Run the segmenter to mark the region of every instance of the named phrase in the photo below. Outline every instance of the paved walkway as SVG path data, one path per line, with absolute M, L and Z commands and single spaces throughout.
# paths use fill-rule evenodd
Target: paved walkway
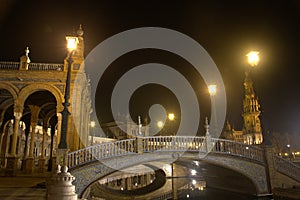
M 46 189 L 45 185 L 46 177 L 44 176 L 37 176 L 33 177 L 25 176 L 17 176 L 15 177 L 0 177 L 0 199 L 3 200 L 41 200 L 46 199 Z

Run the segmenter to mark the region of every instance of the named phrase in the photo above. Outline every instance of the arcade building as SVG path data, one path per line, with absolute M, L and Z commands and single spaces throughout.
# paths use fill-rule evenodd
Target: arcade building
M 90 125 L 90 120 L 91 106 L 89 81 L 86 76 L 84 66 L 84 42 L 83 35 L 84 33 L 81 27 L 77 30 L 77 47 L 72 54 L 72 60 L 70 68 L 68 68 L 68 55 L 63 62 L 58 64 L 48 63 L 37 63 L 31 62 L 29 54 L 29 48 L 25 49 L 25 54 L 21 56 L 19 62 L 4 61 L 0 61 L 0 167 L 5 175 L 14 175 L 17 170 L 22 170 L 26 173 L 30 174 L 36 171 L 43 172 L 47 170 L 51 171 L 53 167 L 61 161 L 57 158 L 58 154 L 57 150 L 60 143 L 62 122 L 62 112 L 64 108 L 67 74 L 70 69 L 70 96 L 68 110 L 70 114 L 67 123 L 68 126 L 65 138 L 68 145 L 68 151 L 75 151 L 88 145 L 88 136 Z

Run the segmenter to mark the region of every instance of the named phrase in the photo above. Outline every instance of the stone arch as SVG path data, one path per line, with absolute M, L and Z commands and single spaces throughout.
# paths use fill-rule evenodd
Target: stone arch
M 18 97 L 18 93 L 19 89 L 17 87 L 10 83 L 4 82 L 0 82 L 0 89 L 4 89 L 8 91 L 9 91 L 12 96 L 14 100 L 15 101 L 16 101 Z
M 4 166 L 6 162 L 5 160 L 5 156 L 9 153 L 9 149 L 11 144 L 10 140 L 11 140 L 10 136 L 12 135 L 12 129 L 13 125 L 11 121 L 12 120 L 7 120 L 4 125 L 3 132 L 3 134 L 1 134 L 1 139 L 0 154 L 1 164 L 2 168 Z
M 63 99 L 63 94 L 61 93 L 59 89 L 52 85 L 43 83 L 35 83 L 26 86 L 23 88 L 21 90 L 19 94 L 19 101 L 20 105 L 24 105 L 25 102 L 28 96 L 32 94 L 37 91 L 44 90 L 46 90 L 53 94 L 55 98 L 56 99 L 58 112 L 60 112 L 63 108 L 62 104 L 64 97 Z
M 99 162 L 90 163 L 86 165 L 80 166 L 70 170 L 72 174 L 76 177 L 74 184 L 76 187 L 76 191 L 79 196 L 82 196 L 89 185 L 90 185 L 97 180 L 115 171 L 139 164 L 144 164 L 149 162 L 163 160 L 165 161 L 173 159 L 173 152 L 155 152 L 151 153 L 148 153 L 123 156 L 124 157 L 115 157 L 103 160 L 103 163 Z M 203 159 L 200 159 L 198 153 L 186 153 L 188 154 L 183 154 L 182 158 L 192 158 L 202 160 L 214 165 L 224 167 L 232 170 L 243 175 L 251 180 L 256 188 L 257 195 L 263 195 L 268 194 L 268 183 L 267 185 L 265 166 L 262 164 L 257 163 L 252 160 L 249 160 L 238 157 L 232 156 L 227 156 L 224 159 L 224 155 L 210 155 L 210 154 Z
M 221 154 L 221 155 L 216 154 L 212 154 L 214 155 L 206 156 L 204 160 L 209 163 L 235 171 L 243 175 L 251 180 L 255 187 L 257 192 L 257 194 L 265 194 L 269 193 L 266 170 L 265 165 L 264 165 L 253 160 L 251 160 L 244 158 Z
M 0 135 L 1 133 L 1 126 L 3 122 L 4 116 L 7 109 L 14 104 L 14 100 L 12 99 L 8 99 L 4 101 L 3 101 L 0 106 Z

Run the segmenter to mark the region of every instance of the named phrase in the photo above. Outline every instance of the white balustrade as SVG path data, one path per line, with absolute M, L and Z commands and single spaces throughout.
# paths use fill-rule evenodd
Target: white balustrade
M 300 167 L 297 165 L 288 160 L 287 160 L 276 155 L 274 155 L 275 167 L 277 170 L 278 171 L 290 177 L 291 177 L 300 182 Z
M 70 152 L 68 155 L 68 165 L 70 168 L 73 167 L 87 163 L 107 158 L 125 155 L 131 154 L 135 154 L 134 143 L 135 143 L 135 139 L 129 139 L 125 140 L 117 141 L 113 142 L 103 143 L 93 146 L 90 146 L 84 149 L 76 150 L 78 151 Z
M 192 152 L 206 152 L 207 150 L 206 145 L 210 144 L 213 147 L 210 152 L 216 153 L 227 154 L 245 158 L 253 160 L 260 162 L 264 162 L 264 154 L 263 149 L 255 146 L 238 143 L 233 141 L 220 139 L 216 138 L 210 138 L 210 141 L 206 141 L 207 137 L 179 136 L 157 136 L 153 137 L 141 137 L 142 141 L 142 152 L 146 153 L 151 152 L 163 151 L 166 152 L 170 151 L 185 152 L 185 151 Z M 68 162 L 70 168 L 80 165 L 98 160 L 137 153 L 137 142 L 135 137 L 131 139 L 123 140 L 105 143 L 103 143 L 93 146 L 88 147 L 68 154 Z
M 247 158 L 261 162 L 264 162 L 264 152 L 262 148 L 251 145 L 243 144 L 245 143 L 240 143 L 229 140 L 219 139 L 215 138 L 211 138 L 211 143 L 212 141 L 214 148 L 213 146 L 212 152 L 222 153 L 227 154 L 234 155 L 242 157 Z

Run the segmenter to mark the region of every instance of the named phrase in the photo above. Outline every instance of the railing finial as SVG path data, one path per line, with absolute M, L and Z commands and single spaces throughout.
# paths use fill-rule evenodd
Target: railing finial
M 205 129 L 205 135 L 209 135 L 209 127 L 208 118 L 206 115 L 204 127 Z

